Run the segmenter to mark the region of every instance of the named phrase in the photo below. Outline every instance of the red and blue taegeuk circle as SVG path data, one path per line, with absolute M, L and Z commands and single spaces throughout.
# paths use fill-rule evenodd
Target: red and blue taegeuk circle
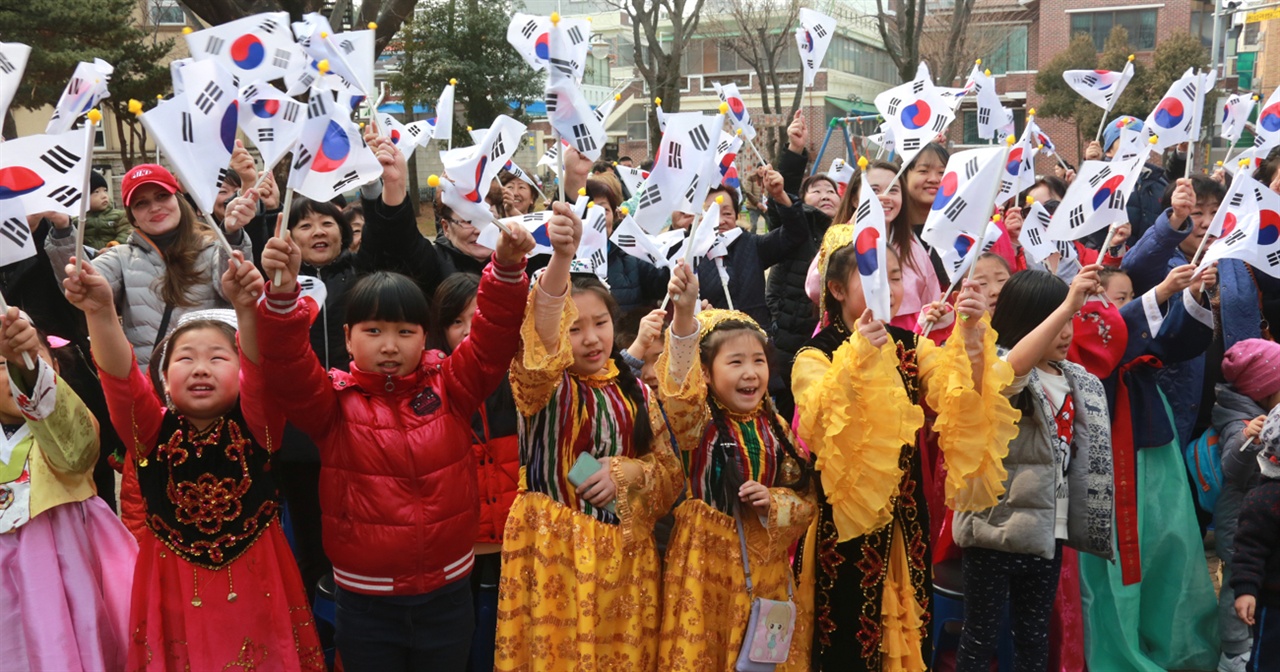
M 7 200 L 19 197 L 34 191 L 45 185 L 45 181 L 33 170 L 20 166 L 0 168 L 0 200 Z
M 251 111 L 257 118 L 268 119 L 273 117 L 279 112 L 280 106 L 280 101 L 273 99 L 261 99 L 254 101 L 251 105 Z
M 234 64 L 238 67 L 245 70 L 253 70 L 263 63 L 266 54 L 266 50 L 262 42 L 255 34 L 245 34 L 235 39 L 232 43 L 229 53 Z
M 745 105 L 741 98 L 736 96 L 731 96 L 726 98 L 726 102 L 731 112 L 738 120 L 742 120 L 746 110 Z
M 954 172 L 949 172 L 944 175 L 938 187 L 932 207 L 936 211 L 945 208 L 958 191 L 958 174 Z
M 1258 122 L 1261 127 L 1269 132 L 1273 132 L 1280 131 L 1280 103 L 1275 103 L 1263 109 L 1258 116 Z
M 330 172 L 338 168 L 344 163 L 351 151 L 351 143 L 344 128 L 335 121 L 331 120 L 326 128 L 315 158 L 312 164 L 312 170 L 318 172 Z
M 1101 208 L 1117 191 L 1124 180 L 1124 175 L 1115 175 L 1103 182 L 1096 191 L 1092 199 L 1092 205 L 1094 210 Z
M 220 123 L 220 138 L 224 146 L 228 152 L 233 151 L 238 124 L 238 101 L 232 101 L 225 111 Z
M 1258 244 L 1261 246 L 1270 246 L 1276 243 L 1280 238 L 1280 212 L 1269 209 L 1262 209 L 1259 214 L 1259 227 Z
M 1112 73 L 1106 70 L 1094 70 L 1095 74 L 1099 75 L 1093 86 L 1094 89 L 1100 91 L 1104 91 L 1110 88 L 1113 84 L 1111 75 Z
M 877 242 L 880 235 L 876 229 L 868 227 L 860 232 L 854 241 L 855 251 L 855 258 L 860 275 L 868 277 L 875 273 L 879 267 L 879 263 L 877 251 Z
M 1006 172 L 1010 175 L 1017 177 L 1020 173 L 1023 154 L 1023 147 L 1016 147 L 1010 151 L 1006 165 Z
M 545 60 L 549 59 L 549 33 L 541 33 L 535 40 L 534 46 L 535 54 L 539 59 Z
M 813 38 L 809 30 L 805 30 L 804 35 L 806 52 L 813 53 L 815 46 Z
M 1222 228 L 1221 237 L 1225 237 L 1231 233 L 1235 228 L 1237 223 L 1237 219 L 1235 215 L 1228 211 L 1225 215 Z
M 487 157 L 482 155 L 477 164 L 475 172 L 475 184 L 478 185 L 477 188 L 464 195 L 465 199 L 473 203 L 479 203 L 484 199 L 478 189 L 483 182 L 483 175 L 487 162 Z
M 547 228 L 547 224 L 543 223 L 533 230 L 531 234 L 536 244 L 545 247 L 550 247 L 552 246 Z
M 929 121 L 932 115 L 932 112 L 928 104 L 922 100 L 918 100 L 913 103 L 904 107 L 900 113 L 900 120 L 905 127 L 910 130 L 915 130 L 924 127 Z
M 393 143 L 393 144 L 398 145 L 401 139 L 401 134 L 399 130 L 392 128 L 389 134 L 389 137 Z
M 1153 113 L 1153 118 L 1156 124 L 1162 128 L 1169 129 L 1176 127 L 1182 122 L 1185 116 L 1185 110 L 1182 101 L 1175 97 L 1166 97 L 1158 104 Z
M 976 241 L 974 237 L 964 233 L 960 233 L 956 238 L 953 245 L 955 251 L 962 257 L 966 257 Z

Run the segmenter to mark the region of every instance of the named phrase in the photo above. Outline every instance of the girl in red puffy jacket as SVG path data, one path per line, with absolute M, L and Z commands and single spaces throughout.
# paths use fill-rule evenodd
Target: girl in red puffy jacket
M 336 589 L 336 645 L 346 670 L 464 670 L 474 627 L 469 577 L 475 560 L 473 546 L 478 534 L 477 482 L 472 453 L 471 419 L 502 380 L 515 353 L 528 283 L 524 273 L 525 255 L 535 245 L 529 233 L 517 226 L 512 234 L 502 235 L 492 262 L 481 277 L 472 329 L 448 357 L 425 349 L 429 305 L 419 288 L 406 276 L 378 271 L 358 281 L 348 292 L 344 333 L 352 360 L 349 372 L 323 370 L 309 346 L 307 314 L 297 301 L 298 248 L 293 242 L 273 237 L 264 250 L 262 262 L 269 278 L 281 273 L 281 284 L 269 287 L 266 301 L 259 308 L 261 346 L 268 391 L 292 423 L 312 438 L 320 452 L 323 543 L 334 569 Z

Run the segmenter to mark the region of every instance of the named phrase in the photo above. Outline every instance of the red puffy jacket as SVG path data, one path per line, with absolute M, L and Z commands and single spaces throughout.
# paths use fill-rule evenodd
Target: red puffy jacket
M 478 480 L 480 507 L 479 532 L 476 538 L 477 543 L 501 544 L 507 518 L 518 491 L 520 461 L 518 435 L 493 436 L 496 432 L 490 426 L 489 403 L 481 407 L 479 414 L 484 433 L 476 436 L 473 445 Z M 511 396 L 510 387 L 503 386 L 495 395 Z M 513 399 L 510 403 L 511 411 L 515 412 Z
M 502 380 L 516 352 L 529 283 L 521 267 L 496 267 L 496 260 L 483 272 L 472 329 L 467 339 L 446 359 L 434 352 L 424 352 L 419 368 L 402 378 L 362 371 L 353 364 L 350 372 L 324 371 L 310 348 L 307 314 L 290 295 L 271 294 L 259 307 L 259 342 L 269 395 L 284 408 L 288 420 L 315 440 L 321 456 L 320 489 L 324 548 L 334 567 L 335 583 L 345 589 L 370 595 L 413 595 L 426 593 L 468 576 L 474 562 L 473 547 L 478 528 L 477 484 L 472 451 L 471 418 Z

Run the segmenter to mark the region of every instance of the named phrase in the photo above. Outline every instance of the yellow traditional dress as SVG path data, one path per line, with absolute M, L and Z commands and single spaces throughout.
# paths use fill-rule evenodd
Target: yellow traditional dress
M 786 456 L 775 426 L 787 432 L 785 422 L 764 405 L 750 414 L 736 414 L 722 408 L 709 394 L 700 366 L 695 365 L 700 340 L 719 319 L 734 319 L 756 326 L 749 316 L 732 311 L 710 310 L 698 315 L 705 328 L 685 338 L 669 335 L 666 348 L 658 362 L 659 392 L 678 446 L 682 449 L 689 483 L 688 499 L 675 510 L 675 522 L 667 551 L 663 589 L 663 614 L 658 663 L 659 671 L 717 672 L 733 670 L 750 615 L 751 599 L 747 593 L 738 533 L 729 502 L 721 491 L 721 473 L 712 453 L 718 448 L 726 449 L 742 470 L 743 478 L 771 486 L 796 480 L 801 466 Z M 786 601 L 790 576 L 788 549 L 810 524 L 814 513 L 812 498 L 785 487 L 770 487 L 771 500 L 767 519 L 745 505 L 741 509 L 756 597 Z M 800 628 L 809 618 L 799 612 L 793 643 L 807 636 Z M 792 655 L 783 669 L 807 669 L 807 663 Z
M 531 294 L 522 333 L 522 343 L 511 372 L 512 390 L 521 415 L 519 427 L 522 470 L 526 489 L 517 496 L 506 524 L 499 595 L 495 664 L 497 670 L 647 671 L 655 669 L 659 615 L 658 559 L 652 534 L 655 521 L 669 510 L 684 484 L 679 463 L 670 447 L 661 410 L 646 397 L 646 407 L 640 409 L 619 389 L 617 369 L 611 361 L 604 372 L 584 378 L 567 371 L 574 359 L 568 329 L 578 317 L 574 301 L 549 297 L 538 287 Z M 610 470 L 617 487 L 616 514 L 579 498 L 567 475 L 583 451 L 599 459 L 611 457 Z M 552 352 L 545 347 L 535 324 L 535 301 L 555 302 L 564 301 L 558 324 L 559 343 Z M 649 452 L 637 458 L 631 438 L 635 421 L 649 421 L 654 437 Z M 626 479 L 622 463 L 638 464 L 643 474 L 639 480 Z
M 985 364 L 981 388 L 975 391 L 970 357 L 959 330 L 941 347 L 908 331 L 886 324 L 891 340 L 879 349 L 836 317 L 797 354 L 791 379 L 801 418 L 800 434 L 814 454 L 820 475 L 818 524 L 803 548 L 802 599 L 813 600 L 815 622 L 812 655 L 821 670 L 923 671 L 931 661 L 929 598 L 932 587 L 928 512 L 923 500 L 918 432 L 924 421 L 921 399 L 938 414 L 934 425 L 948 469 L 946 485 L 947 505 L 955 510 L 980 510 L 994 505 L 1001 494 L 1006 473 L 1002 465 L 1019 416 L 1000 391 L 1012 380 L 1012 370 L 996 356 L 994 331 L 986 326 L 981 356 Z

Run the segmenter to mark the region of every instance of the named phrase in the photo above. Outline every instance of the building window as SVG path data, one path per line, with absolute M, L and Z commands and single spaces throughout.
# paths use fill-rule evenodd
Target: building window
M 177 0 L 149 0 L 151 21 L 153 25 L 164 26 L 168 25 L 181 26 L 186 24 L 186 18 L 181 7 L 178 4 Z
M 991 143 L 979 136 L 977 120 L 977 109 L 971 109 L 961 111 L 963 126 L 961 145 L 986 145 Z M 1013 109 L 1015 129 L 1015 135 L 1020 135 L 1025 127 L 1026 113 L 1024 109 Z
M 872 80 L 895 84 L 900 82 L 897 70 L 887 52 L 851 39 L 844 35 L 837 34 L 833 39 L 824 60 L 824 67 L 831 70 L 849 73 Z
M 610 87 L 610 68 L 608 58 L 598 59 L 588 53 L 584 69 L 584 74 L 582 84 L 599 86 Z
M 682 55 L 681 73 L 687 76 L 698 75 L 704 73 L 704 42 L 700 40 L 690 42 L 685 44 Z
M 1156 31 L 1157 9 L 1142 9 L 1144 10 L 1113 11 L 1086 13 L 1072 13 L 1071 18 L 1071 34 L 1086 33 L 1093 39 L 1096 50 L 1100 52 L 1105 49 L 1105 44 L 1113 28 L 1117 26 L 1124 27 L 1128 34 L 1130 48 L 1136 51 L 1150 51 L 1156 48 Z
M 721 73 L 734 72 L 741 70 L 746 70 L 749 66 L 745 63 L 740 64 L 737 54 L 727 44 L 718 44 L 718 67 L 716 71 Z
M 1261 22 L 1246 23 L 1243 33 L 1244 37 L 1244 45 L 1250 47 L 1255 47 L 1259 46 L 1259 41 Z
M 983 59 L 983 66 L 996 75 L 1012 72 L 1026 71 L 1027 67 L 1027 40 L 1028 30 L 1026 26 L 1003 26 L 999 29 L 1003 37 L 991 52 L 990 56 Z
M 640 141 L 645 140 L 648 136 L 648 126 L 649 104 L 637 104 L 629 108 L 626 115 L 627 133 L 627 140 L 636 140 Z

